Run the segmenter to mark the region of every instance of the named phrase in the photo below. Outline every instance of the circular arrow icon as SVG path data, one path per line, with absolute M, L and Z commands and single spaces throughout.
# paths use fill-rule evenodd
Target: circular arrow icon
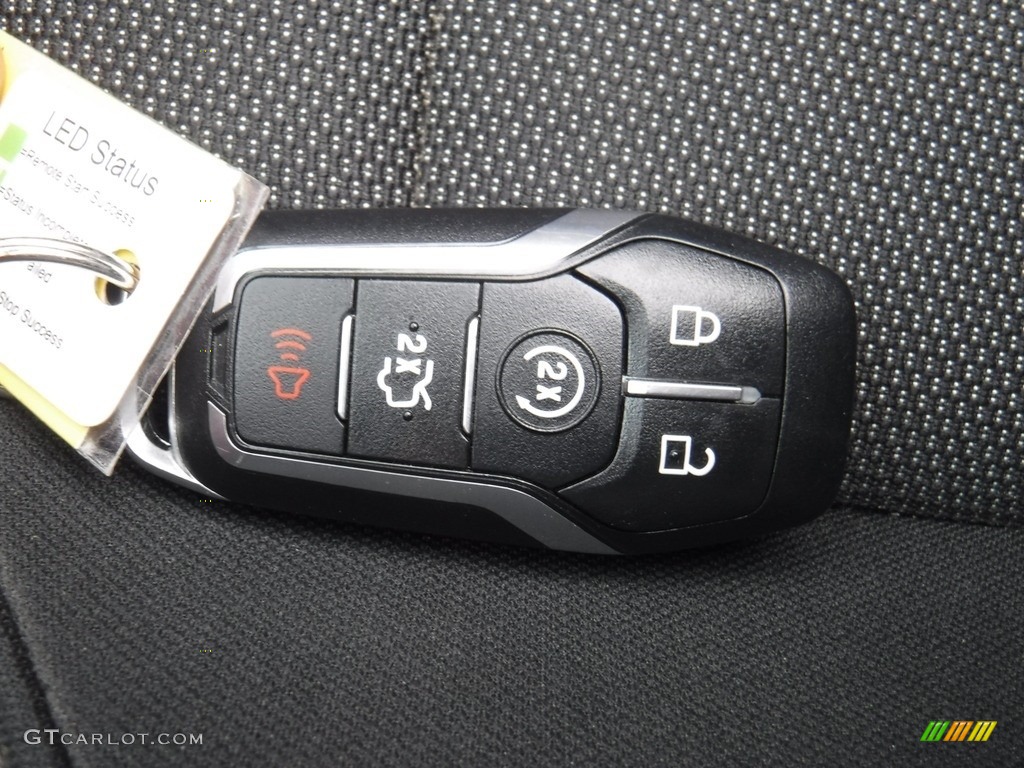
M 587 416 L 594 406 L 599 386 L 598 369 L 591 352 L 577 339 L 561 332 L 550 331 L 533 334 L 517 342 L 506 354 L 500 372 L 499 388 L 503 405 L 511 417 L 524 426 L 537 431 L 560 431 L 573 426 Z

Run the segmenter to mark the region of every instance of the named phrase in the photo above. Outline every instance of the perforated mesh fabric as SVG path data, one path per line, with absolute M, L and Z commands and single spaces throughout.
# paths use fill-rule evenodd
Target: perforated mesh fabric
M 273 186 L 272 207 L 334 207 L 402 205 L 408 202 L 416 154 L 414 131 L 427 26 L 423 17 L 413 5 L 358 0 L 344 3 L 265 2 L 256 4 L 91 2 L 86 4 L 47 1 L 6 3 L 0 15 L 0 26 L 174 130 Z
M 851 456 L 841 500 L 865 508 L 1006 523 L 1024 521 L 1024 287 L 1020 271 L 1024 249 L 1024 13 L 1018 3 L 786 3 L 524 2 L 453 0 L 434 3 L 264 3 L 255 14 L 248 5 L 223 10 L 200 3 L 157 5 L 148 14 L 119 3 L 17 3 L 2 16 L 6 28 L 273 186 L 273 207 L 392 205 L 536 205 L 629 207 L 677 214 L 745 234 L 831 265 L 848 280 L 856 296 L 860 325 L 859 383 Z
M 508 2 L 447 2 L 428 54 L 432 78 L 416 203 L 435 205 L 504 205 L 626 206 L 677 214 L 736 231 L 828 264 L 845 277 L 854 291 L 860 323 L 859 380 L 851 456 L 841 499 L 866 508 L 998 522 L 1024 522 L 1024 281 L 1024 16 L 1019 3 L 797 3 L 698 3 Z

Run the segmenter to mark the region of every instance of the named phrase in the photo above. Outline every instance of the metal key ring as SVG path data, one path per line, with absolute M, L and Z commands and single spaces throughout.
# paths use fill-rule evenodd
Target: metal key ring
M 70 265 L 89 270 L 116 286 L 128 292 L 133 291 L 138 283 L 138 271 L 135 266 L 113 255 L 83 244 L 57 239 L 33 237 L 0 238 L 0 263 L 10 261 L 35 261 Z
M 138 271 L 135 266 L 113 255 L 80 243 L 50 238 L 26 237 L 0 238 L 0 262 L 31 261 L 64 264 L 89 270 L 114 285 L 128 292 L 133 291 L 138 283 Z M 11 397 L 4 388 L 0 386 L 0 398 Z

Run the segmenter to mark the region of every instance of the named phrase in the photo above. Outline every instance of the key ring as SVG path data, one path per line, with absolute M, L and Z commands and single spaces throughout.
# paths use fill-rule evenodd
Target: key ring
M 128 292 L 133 291 L 138 283 L 138 271 L 135 266 L 113 255 L 84 244 L 57 239 L 34 237 L 10 237 L 0 239 L 0 263 L 11 261 L 33 261 L 63 264 L 79 267 L 93 272 L 110 283 Z
M 133 291 L 138 283 L 138 271 L 135 266 L 113 255 L 80 243 L 51 238 L 31 237 L 9 237 L 0 239 L 0 263 L 22 261 L 35 261 L 70 265 L 88 270 L 127 292 Z M 0 398 L 9 397 L 5 389 L 0 386 Z

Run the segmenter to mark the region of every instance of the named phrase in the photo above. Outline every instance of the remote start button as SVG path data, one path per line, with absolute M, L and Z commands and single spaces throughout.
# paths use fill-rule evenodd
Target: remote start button
M 521 283 L 484 283 L 482 294 L 471 466 L 475 471 L 514 476 L 554 489 L 601 471 L 613 457 L 620 427 L 622 362 L 624 357 L 622 316 L 614 302 L 601 292 L 567 274 L 541 281 Z
M 501 367 L 499 389 L 503 406 L 511 418 L 529 429 L 544 432 L 558 432 L 575 426 L 589 414 L 597 401 L 600 381 L 597 365 L 590 350 L 578 340 L 564 333 L 552 331 L 533 334 L 517 342 L 506 354 Z

